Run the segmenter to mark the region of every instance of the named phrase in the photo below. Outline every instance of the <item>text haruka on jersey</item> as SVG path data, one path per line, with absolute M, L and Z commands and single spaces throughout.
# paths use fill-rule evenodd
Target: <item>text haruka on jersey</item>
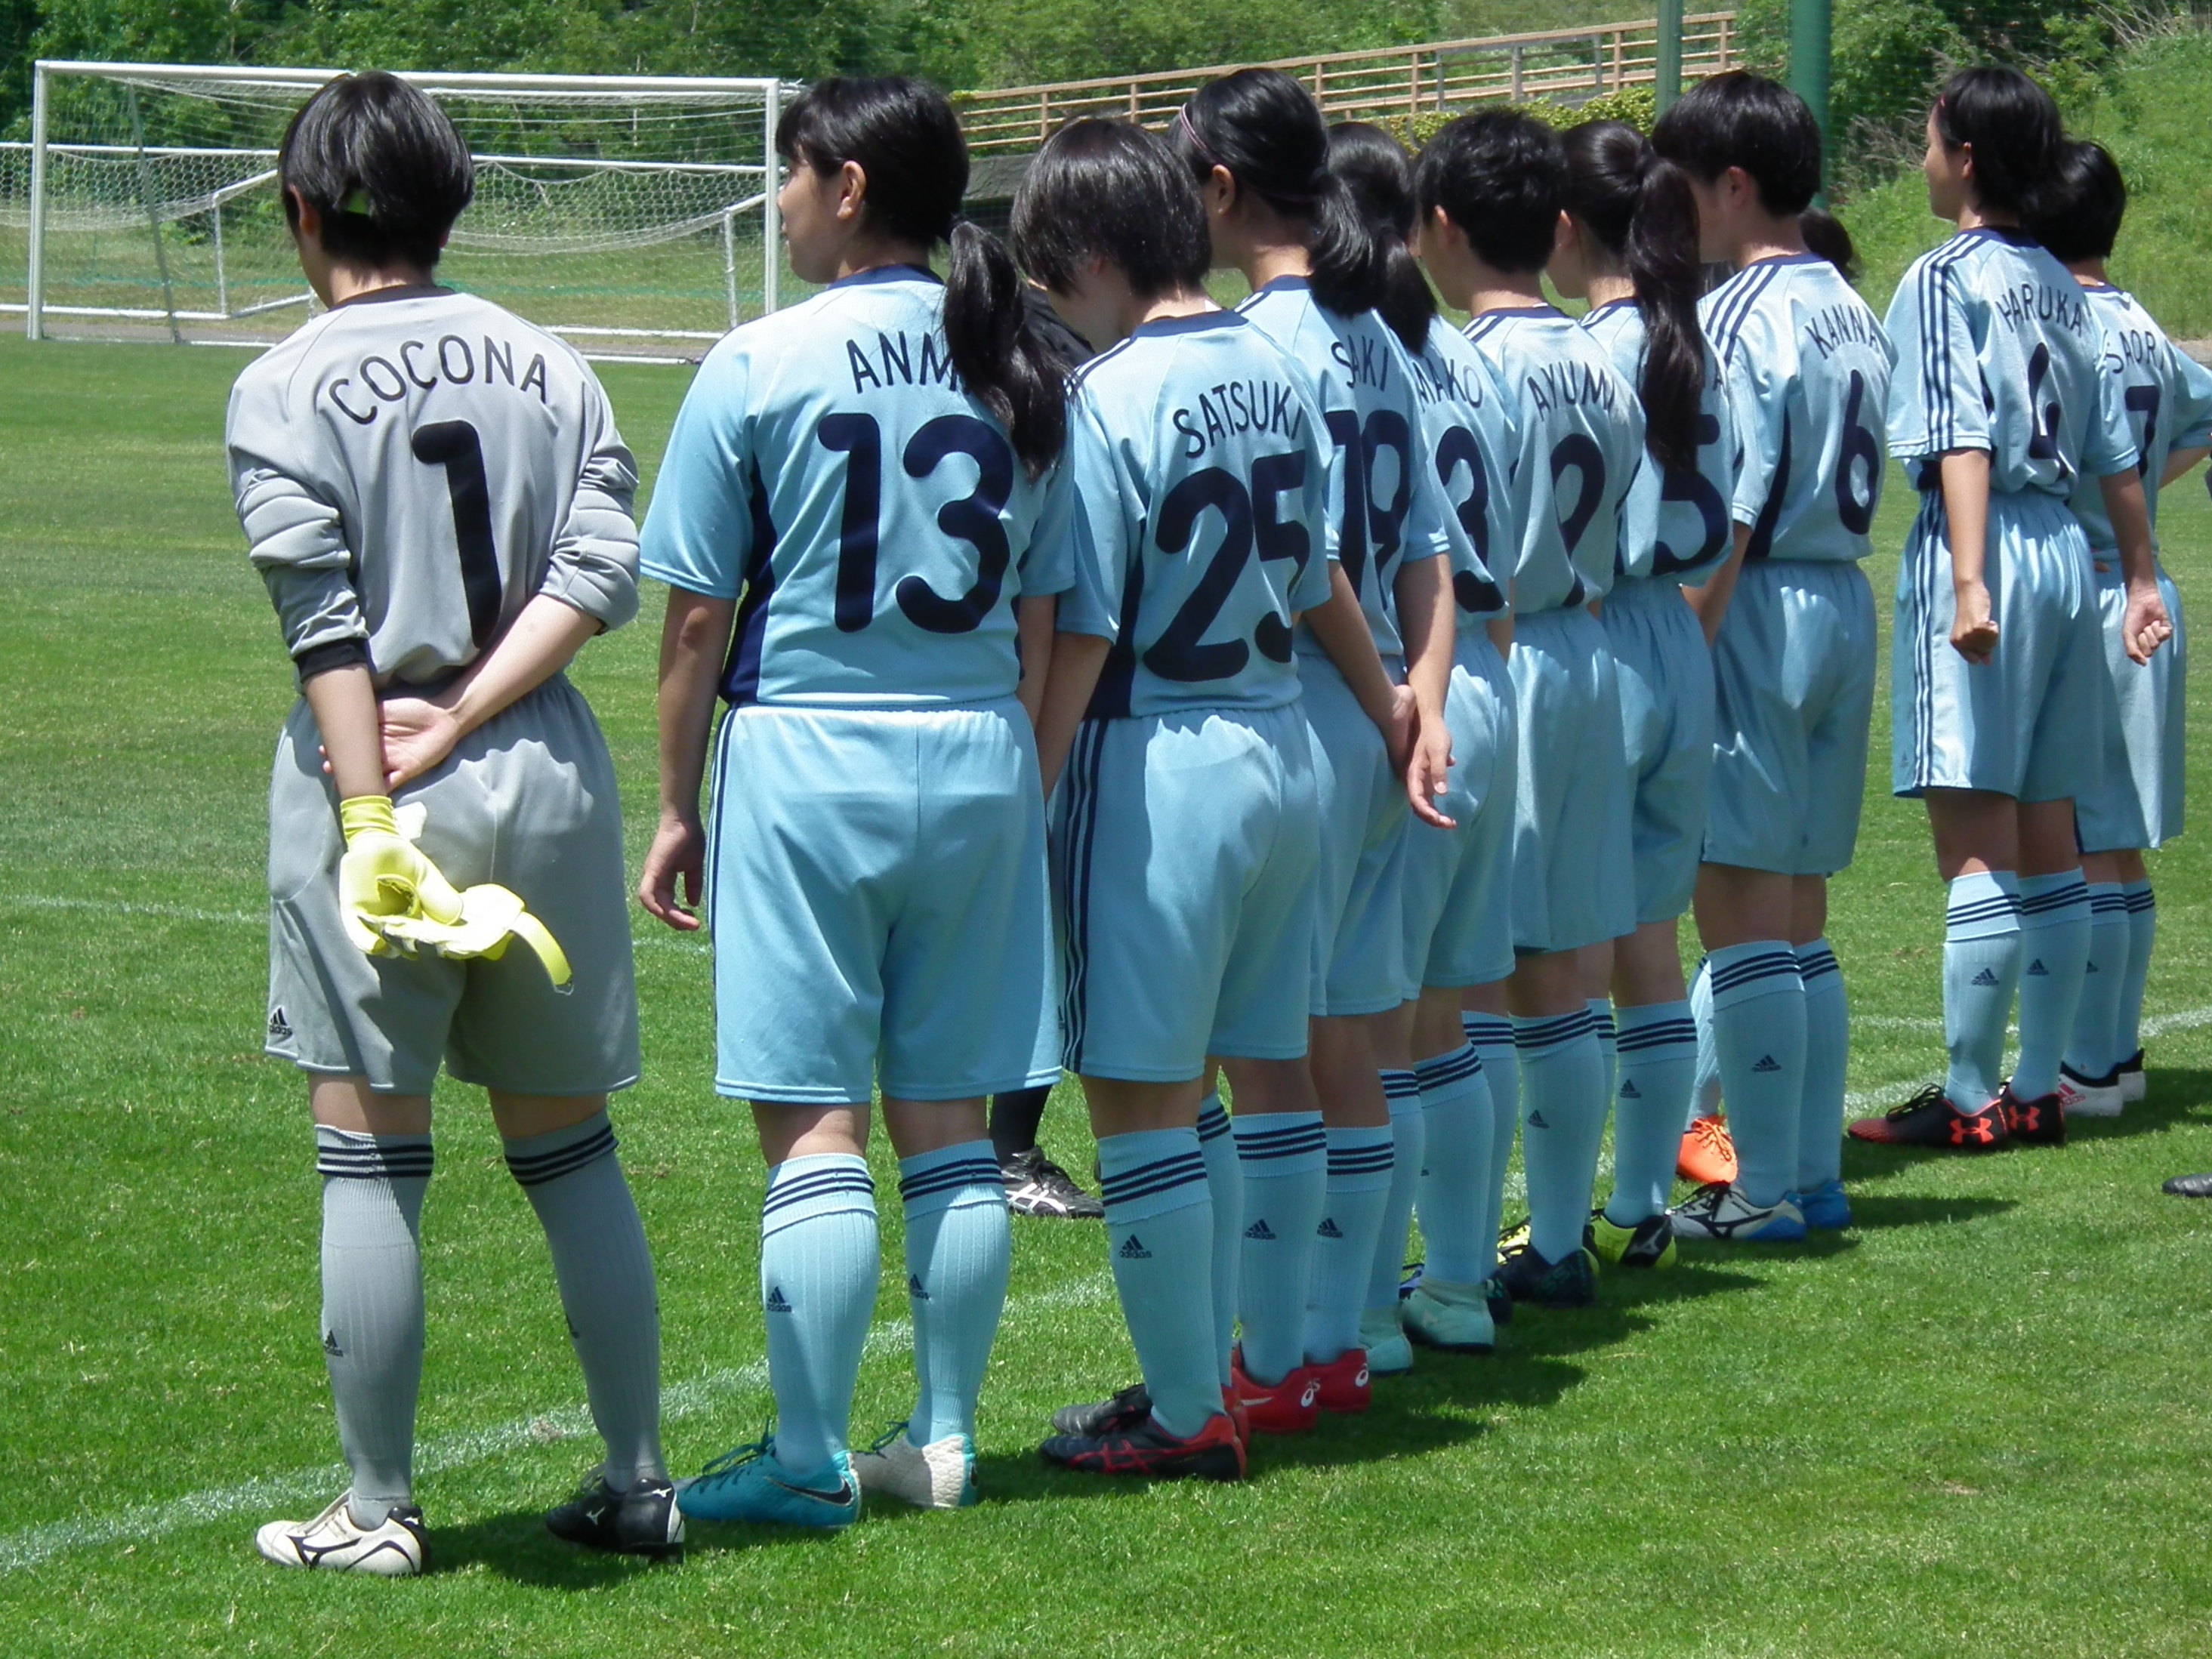
M 1242 434 L 1279 434 L 1296 442 L 1304 432 L 1304 402 L 1287 382 L 1251 381 L 1219 383 L 1199 398 L 1196 411 L 1183 406 L 1173 410 L 1172 423 L 1182 439 L 1182 454 L 1186 459 L 1199 459 L 1212 446 Z
M 1624 382 L 1600 373 L 1593 365 L 1573 362 L 1542 364 L 1525 375 L 1525 385 L 1531 404 L 1539 412 L 1548 414 L 1556 408 L 1592 404 L 1601 408 L 1610 416 L 1620 416 L 1623 409 L 1618 392 Z
M 349 374 L 325 383 L 325 393 L 342 414 L 359 426 L 372 425 L 384 404 L 404 404 L 412 387 L 428 392 L 439 385 L 501 384 L 524 393 L 534 389 L 544 404 L 548 399 L 545 359 L 542 353 L 535 353 L 518 381 L 514 344 L 488 335 L 482 337 L 481 359 L 461 336 L 448 333 L 432 342 L 409 339 L 388 356 L 380 353 L 365 354 Z M 363 399 L 359 393 L 365 389 L 371 396 Z
M 1802 325 L 1806 340 L 1826 361 L 1846 345 L 1854 344 L 1887 352 L 1889 343 L 1878 321 L 1863 303 L 1841 303 L 1831 306 L 1808 317 Z
M 2024 282 L 2003 290 L 1991 301 L 1992 312 L 2016 334 L 2033 321 L 2056 325 L 2070 333 L 2088 334 L 2091 331 L 2087 298 L 2077 284 L 2067 292 L 2045 283 Z
M 957 393 L 964 390 L 950 360 L 949 347 L 941 334 L 928 332 L 920 336 L 919 349 L 903 331 L 874 331 L 874 361 L 862 341 L 848 337 L 844 344 L 856 394 L 900 386 L 941 386 Z

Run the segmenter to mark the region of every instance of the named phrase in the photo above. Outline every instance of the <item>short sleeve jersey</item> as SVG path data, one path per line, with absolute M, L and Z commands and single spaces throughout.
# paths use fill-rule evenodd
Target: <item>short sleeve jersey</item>
M 1729 394 L 1738 449 L 1731 518 L 1751 530 L 1747 558 L 1850 562 L 1866 557 L 1883 479 L 1885 413 L 1889 405 L 1895 350 L 1870 308 L 1829 262 L 1808 252 L 1759 260 L 1747 266 L 1699 302 L 1701 317 Z
M 1079 371 L 1071 410 L 1069 450 L 1075 587 L 1060 606 L 1057 628 L 1114 641 L 1090 711 L 1094 717 L 1145 715 L 1200 708 L 1273 708 L 1294 701 L 1299 690 L 1291 641 L 1294 617 L 1328 599 L 1328 566 L 1319 533 L 1325 509 L 1328 445 L 1321 417 L 1281 349 L 1234 311 L 1151 322 Z
M 1911 266 L 1897 289 L 1886 324 L 1900 365 L 1889 397 L 1889 451 L 1912 471 L 1922 489 L 1936 487 L 1936 459 L 1947 452 L 1979 450 L 1990 455 L 1990 489 L 1999 495 L 2032 490 L 2069 499 L 2080 477 L 2118 474 L 2136 463 L 2136 442 L 2122 407 L 2100 396 L 2101 336 L 2087 295 L 2057 258 L 2021 231 L 1982 228 L 1961 233 Z
M 951 366 L 943 326 L 943 285 L 924 270 L 883 267 L 837 282 L 805 303 L 741 326 L 710 351 L 681 405 L 643 533 L 645 573 L 684 590 L 742 600 L 721 691 L 729 702 L 901 708 L 969 706 L 1012 696 L 1019 680 L 1013 601 L 1022 594 L 1055 594 L 1071 586 L 1064 467 L 1030 480 L 998 419 L 963 387 Z
M 1517 447 L 1509 481 L 1509 518 L 1517 528 L 1517 541 L 1492 567 L 1510 578 L 1513 609 L 1521 614 L 1578 605 L 1603 597 L 1614 579 L 1621 506 L 1644 453 L 1644 417 L 1632 387 L 1599 343 L 1574 319 L 1550 306 L 1490 311 L 1476 317 L 1464 331 L 1513 408 Z
M 1375 312 L 1345 317 L 1320 306 L 1304 277 L 1282 277 L 1264 286 L 1239 308 L 1297 365 L 1322 416 L 1332 449 L 1324 546 L 1329 556 L 1338 560 L 1361 603 L 1378 652 L 1387 659 L 1403 655 L 1393 584 L 1405 561 L 1444 556 L 1448 550 L 1443 503 L 1416 456 L 1420 416 L 1413 378 L 1402 345 Z M 1298 632 L 1299 648 L 1319 654 L 1321 647 L 1305 629 Z
M 1439 317 L 1432 320 L 1424 351 L 1413 361 L 1423 416 L 1421 452 L 1433 466 L 1446 508 L 1456 619 L 1461 629 L 1478 627 L 1507 608 L 1504 589 L 1493 575 L 1492 561 L 1510 554 L 1514 540 L 1510 487 L 1517 439 L 1511 410 L 1482 357 L 1457 330 Z
M 2131 295 L 2107 284 L 2085 289 L 2101 341 L 2100 395 L 2109 404 L 2116 404 L 2130 428 L 2154 529 L 2166 462 L 2173 452 L 2212 446 L 2212 372 L 2182 353 Z M 2094 551 L 2117 551 L 2117 543 L 2096 478 L 2077 478 L 2070 504 Z
M 637 533 L 630 515 L 636 471 L 592 370 L 570 346 L 483 300 L 444 289 L 384 289 L 319 315 L 250 365 L 234 384 L 225 426 L 228 470 L 251 555 L 275 602 L 286 644 L 302 675 L 363 661 L 380 684 L 426 685 L 453 676 L 494 643 L 534 596 L 546 593 L 613 629 L 636 611 Z
M 1706 347 L 1705 379 L 1698 414 L 1694 467 L 1667 472 L 1648 448 L 1623 505 L 1617 569 L 1626 578 L 1669 580 L 1692 586 L 1702 585 L 1733 549 L 1730 503 L 1736 445 L 1733 422 L 1715 355 Z M 1633 386 L 1641 387 L 1648 337 L 1641 312 L 1634 300 L 1623 299 L 1592 308 L 1583 325 L 1605 349 L 1619 372 Z

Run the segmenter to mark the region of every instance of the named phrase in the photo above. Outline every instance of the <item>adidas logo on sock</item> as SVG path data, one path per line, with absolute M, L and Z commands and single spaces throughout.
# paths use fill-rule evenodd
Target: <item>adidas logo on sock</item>
M 772 1286 L 764 1304 L 765 1311 L 771 1313 L 788 1313 L 792 1311 L 791 1305 L 785 1297 L 779 1286 Z
M 1344 1237 L 1340 1229 L 1332 1218 L 1323 1218 L 1316 1230 L 1316 1236 L 1324 1238 L 1340 1239 Z
M 1277 1237 L 1263 1217 L 1244 1229 L 1243 1237 L 1255 1241 L 1270 1242 L 1275 1241 Z
M 326 1332 L 323 1348 L 327 1357 L 333 1358 L 341 1358 L 344 1357 L 344 1352 L 338 1342 L 334 1331 Z
M 908 1279 L 908 1289 L 911 1301 L 924 1301 L 932 1299 L 917 1275 L 910 1273 Z
M 271 1039 L 290 1039 L 295 1034 L 281 1006 L 270 1011 L 266 1030 Z
M 2048 976 L 2048 971 L 2040 958 L 2033 961 L 2024 972 L 2030 976 Z
M 2085 974 L 2092 975 L 2100 973 L 2100 969 L 2094 961 L 2089 961 L 2085 965 Z
M 1140 1239 L 1133 1233 L 1124 1242 L 1117 1252 L 1117 1255 L 1123 1260 L 1151 1259 L 1152 1253 L 1142 1244 Z
M 1752 1068 L 1754 1073 L 1769 1073 L 1779 1072 L 1782 1068 L 1771 1054 L 1765 1054 Z
M 1985 967 L 1980 970 L 1970 983 L 1976 987 L 1994 987 L 1999 983 L 1998 978 L 1992 970 Z
M 1628 1099 L 1642 1099 L 1641 1091 L 1637 1087 L 1632 1079 L 1623 1080 L 1619 1093 L 1620 1098 Z
M 1548 1129 L 1548 1123 L 1542 1115 L 1540 1109 L 1530 1111 L 1526 1121 L 1528 1127 L 1542 1129 Z

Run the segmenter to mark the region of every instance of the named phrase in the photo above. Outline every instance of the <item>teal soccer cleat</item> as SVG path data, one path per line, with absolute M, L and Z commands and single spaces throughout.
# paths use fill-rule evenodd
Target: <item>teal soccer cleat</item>
M 1805 1224 L 1810 1229 L 1825 1231 L 1839 1230 L 1849 1227 L 1851 1220 L 1850 1207 L 1842 1181 L 1832 1179 L 1799 1194 L 1799 1206 Z
M 860 1492 L 846 1452 L 840 1450 L 819 1468 L 796 1477 L 776 1460 L 771 1436 L 759 1441 L 741 1446 L 712 1461 L 701 1474 L 681 1486 L 677 1504 L 685 1516 L 705 1521 L 832 1529 L 850 1526 L 860 1515 Z

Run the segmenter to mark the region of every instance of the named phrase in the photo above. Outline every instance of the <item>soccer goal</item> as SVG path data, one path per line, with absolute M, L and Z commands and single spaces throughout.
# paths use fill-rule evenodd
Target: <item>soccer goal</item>
M 476 198 L 453 229 L 440 280 L 493 300 L 595 354 L 694 358 L 724 331 L 795 296 L 776 221 L 773 135 L 787 85 L 770 79 L 411 73 L 404 76 L 445 108 L 477 159 Z M 307 69 L 44 62 L 36 64 L 31 138 L 0 146 L 0 311 L 22 314 L 27 336 L 258 344 L 289 333 L 314 305 L 295 258 L 276 182 L 276 152 L 294 112 L 337 71 Z

